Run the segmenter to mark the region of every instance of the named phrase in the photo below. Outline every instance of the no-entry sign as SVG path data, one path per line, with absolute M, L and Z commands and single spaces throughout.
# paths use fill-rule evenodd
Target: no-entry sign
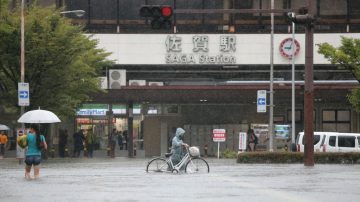
M 226 141 L 226 130 L 224 129 L 213 129 L 213 141 L 216 142 L 222 142 Z

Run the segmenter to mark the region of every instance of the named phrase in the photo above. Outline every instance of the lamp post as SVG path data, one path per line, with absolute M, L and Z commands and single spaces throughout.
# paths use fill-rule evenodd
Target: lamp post
M 78 17 L 82 17 L 85 13 L 85 11 L 83 10 L 73 10 L 69 11 L 63 11 L 59 13 L 63 14 L 67 14 L 72 13 L 76 15 Z
M 291 118 L 292 122 L 292 147 L 295 143 L 295 54 L 296 50 L 295 43 L 295 24 L 296 23 L 292 22 L 292 46 L 291 44 L 292 50 L 292 58 L 291 56 L 292 64 L 292 116 L 291 114 L 292 120 Z M 295 17 L 295 13 L 292 12 L 292 13 L 287 14 L 290 15 L 291 17 Z
M 273 101 L 273 93 L 274 95 L 273 88 L 273 80 L 274 60 L 274 12 L 271 12 L 271 37 L 270 42 L 271 40 L 270 49 L 270 88 L 269 95 L 270 93 L 269 114 L 269 151 L 272 152 L 273 150 L 273 106 L 274 108 Z M 275 9 L 274 8 L 274 0 L 271 0 L 271 10 Z

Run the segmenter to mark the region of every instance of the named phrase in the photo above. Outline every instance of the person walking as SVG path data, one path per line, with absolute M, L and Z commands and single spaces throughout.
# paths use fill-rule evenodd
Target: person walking
M 25 169 L 25 177 L 28 181 L 29 180 L 31 179 L 30 175 L 31 169 L 33 166 L 34 174 L 34 178 L 37 179 L 39 178 L 40 170 L 41 156 L 41 151 L 42 149 L 46 150 L 47 148 L 47 144 L 44 136 L 39 134 L 39 130 L 37 125 L 35 124 L 31 124 L 27 138 L 28 146 L 26 151 L 25 164 L 26 164 Z
M 85 140 L 86 144 L 86 147 L 88 155 L 89 158 L 93 158 L 94 145 L 96 140 L 95 136 L 92 130 L 93 129 L 89 129 L 87 132 Z
M 80 157 L 80 153 L 84 148 L 84 141 L 85 139 L 84 134 L 82 129 L 81 128 L 78 132 L 74 133 L 73 137 L 74 141 L 74 152 L 73 157 L 77 157 L 76 158 Z
M 250 151 L 256 151 L 256 146 L 258 142 L 258 139 L 256 135 L 255 134 L 253 129 L 250 129 L 248 132 L 249 139 L 249 143 Z
M 123 138 L 122 139 L 124 150 L 127 150 L 128 137 L 128 133 L 127 130 L 124 130 L 123 133 Z
M 3 158 L 5 154 L 5 149 L 8 141 L 8 137 L 7 136 L 4 132 L 0 131 L 0 158 Z
M 113 158 L 115 157 L 115 151 L 117 132 L 115 128 L 114 128 L 110 134 L 109 137 L 109 143 L 110 153 L 110 157 Z
M 67 129 L 63 130 L 60 130 L 59 137 L 59 156 L 62 158 L 66 157 L 65 156 L 65 150 L 67 143 L 68 134 Z
M 122 132 L 121 130 L 118 134 L 117 138 L 118 140 L 119 149 L 122 150 L 123 148 L 123 139 Z

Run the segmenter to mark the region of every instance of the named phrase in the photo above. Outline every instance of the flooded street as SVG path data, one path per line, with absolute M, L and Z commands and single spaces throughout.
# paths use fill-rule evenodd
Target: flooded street
M 360 165 L 316 165 L 312 168 L 305 167 L 301 164 L 236 164 L 235 160 L 213 159 L 207 159 L 211 168 L 209 174 L 197 174 L 145 173 L 145 167 L 148 159 L 129 159 L 125 157 L 111 159 L 104 158 L 84 159 L 50 159 L 42 163 L 39 180 L 32 180 L 28 181 L 24 179 L 24 165 L 18 165 L 17 161 L 11 158 L 0 160 L 0 202 L 27 201 L 166 201 L 241 201 L 245 200 L 256 201 L 359 201 L 360 195 Z

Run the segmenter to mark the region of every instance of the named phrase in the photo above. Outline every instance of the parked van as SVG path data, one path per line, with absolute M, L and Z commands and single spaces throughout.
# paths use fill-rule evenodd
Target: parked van
M 333 134 L 329 134 L 325 136 L 322 143 L 321 144 L 321 151 L 324 152 L 360 152 L 360 146 L 359 148 L 360 142 L 360 134 L 358 133 L 335 133 Z
M 314 152 L 360 152 L 360 147 L 359 149 L 360 141 L 360 134 L 356 133 L 349 133 L 329 132 L 314 132 L 314 137 L 313 141 L 314 147 Z M 296 141 L 297 147 L 297 151 L 302 152 L 304 152 L 304 132 L 300 132 L 298 136 Z
M 315 152 L 320 152 L 321 150 L 321 144 L 325 138 L 324 138 L 326 134 L 334 133 L 332 132 L 314 132 L 314 137 L 313 141 L 314 149 Z M 302 152 L 304 152 L 304 142 L 305 144 L 304 132 L 300 132 L 297 137 L 296 143 L 297 145 L 297 151 Z

